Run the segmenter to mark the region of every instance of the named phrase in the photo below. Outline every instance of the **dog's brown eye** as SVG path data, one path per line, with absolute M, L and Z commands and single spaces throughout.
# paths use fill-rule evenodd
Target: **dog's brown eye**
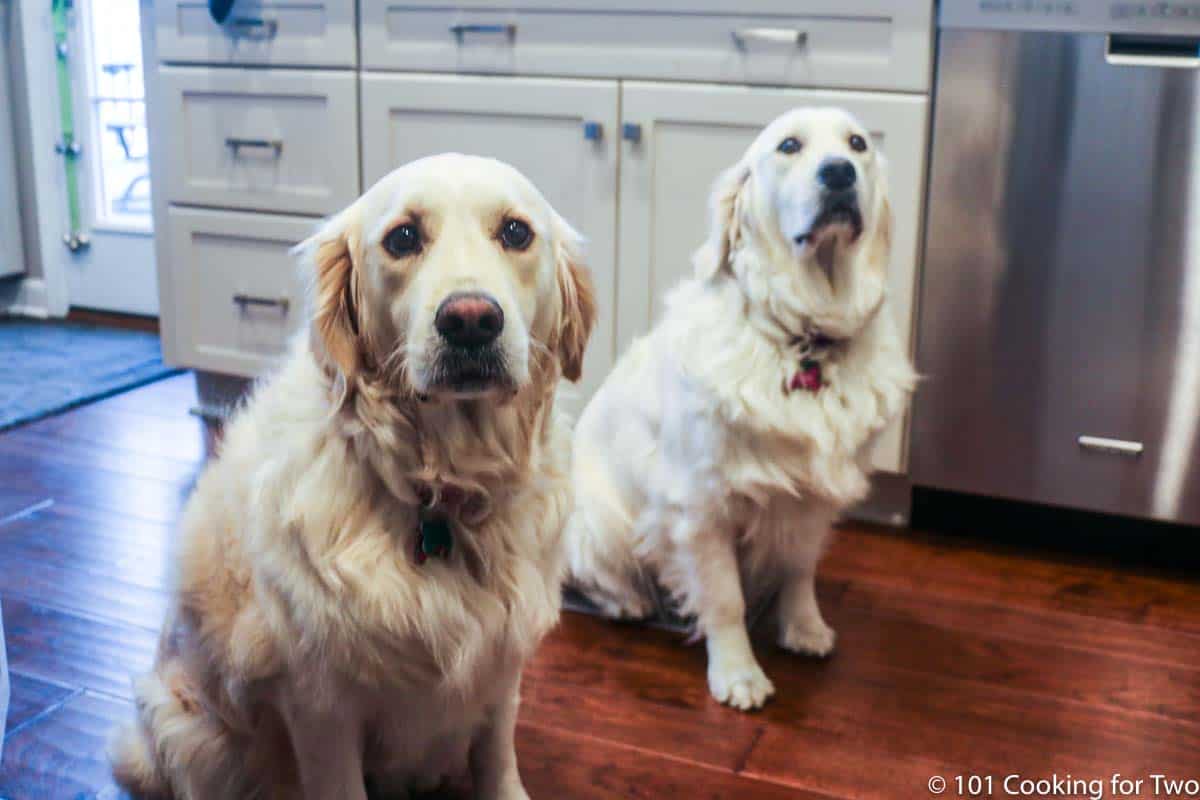
M 863 152 L 867 150 L 867 141 L 860 135 L 854 134 L 849 137 L 849 145 L 851 149 L 857 152 Z
M 796 137 L 789 137 L 781 141 L 777 148 L 778 152 L 789 155 L 796 153 L 803 147 Z
M 387 233 L 384 238 L 382 244 L 386 251 L 395 258 L 402 258 L 414 254 L 420 250 L 422 242 L 418 226 L 412 223 L 408 223 L 397 226 Z
M 505 248 L 521 251 L 527 248 L 533 238 L 533 234 L 528 224 L 518 219 L 510 218 L 503 223 L 500 233 L 501 240 Z

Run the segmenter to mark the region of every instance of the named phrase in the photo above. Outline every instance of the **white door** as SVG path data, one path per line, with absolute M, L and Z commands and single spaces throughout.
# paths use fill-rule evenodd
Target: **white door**
M 157 316 L 158 302 L 150 197 L 150 184 L 138 0 L 76 0 L 68 48 L 72 67 L 76 138 L 83 150 L 77 163 L 81 230 L 90 238 L 89 246 L 66 257 L 71 306 Z M 48 58 L 47 69 L 55 68 Z
M 15 6 L 8 0 L 0 0 L 0 277 L 19 274 L 25 271 L 17 199 L 14 130 L 10 110 L 13 96 L 8 65 L 13 46 Z
M 636 336 L 646 331 L 659 310 L 664 291 L 691 272 L 690 256 L 707 235 L 707 198 L 711 184 L 720 171 L 736 162 L 762 127 L 789 109 L 802 106 L 841 106 L 857 116 L 870 130 L 889 159 L 891 199 L 895 218 L 890 283 L 892 312 L 901 331 L 911 342 L 913 297 L 916 278 L 921 191 L 924 168 L 927 102 L 923 96 L 840 91 L 761 89 L 708 85 L 677 85 L 631 82 L 622 83 L 622 123 L 641 133 L 623 138 L 621 160 L 619 283 L 617 345 L 622 351 Z M 874 458 L 877 468 L 898 472 L 905 468 L 904 426 L 898 423 L 879 441 Z
M 494 157 L 509 163 L 526 175 L 569 222 L 587 238 L 587 261 L 594 275 L 601 315 L 589 346 L 580 388 L 565 394 L 566 408 L 577 412 L 612 367 L 614 331 L 617 158 L 617 82 L 365 73 L 361 93 L 364 187 L 368 187 L 397 166 L 422 156 L 451 151 Z

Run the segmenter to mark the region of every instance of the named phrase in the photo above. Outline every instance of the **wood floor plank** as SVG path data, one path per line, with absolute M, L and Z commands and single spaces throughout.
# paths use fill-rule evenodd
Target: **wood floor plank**
M 932 603 L 925 594 L 864 582 L 850 581 L 839 603 L 864 614 L 902 616 L 952 631 L 969 633 L 985 632 L 989 636 L 1037 645 L 1053 645 L 1141 662 L 1149 668 L 1158 665 L 1200 669 L 1200 636 L 1166 628 L 1116 620 L 1068 611 L 1034 608 L 1017 608 L 993 601 L 964 598 L 952 603 Z
M 762 713 L 766 729 L 746 761 L 746 773 L 816 791 L 870 798 L 919 796 L 929 776 L 965 773 L 1047 775 L 1056 770 L 1083 776 L 1142 775 L 1152 771 L 1181 772 L 1192 768 L 1200 748 L 1200 727 L 1193 724 L 1050 697 L 1032 697 L 1027 691 L 934 673 L 871 664 L 852 642 L 818 669 L 817 679 L 786 668 L 784 661 L 795 657 L 777 652 L 764 653 L 764 667 L 775 680 L 778 694 Z
M 12 485 L 11 481 L 0 480 L 0 526 L 24 514 L 30 509 L 43 504 L 51 498 L 45 493 Z M 1 441 L 7 434 L 0 434 Z M 0 469 L 1 475 L 4 469 Z
M 131 698 L 131 680 L 134 675 L 146 672 L 152 664 L 157 641 L 157 632 L 148 629 L 86 617 L 36 605 L 12 596 L 4 596 L 1 600 L 10 667 L 14 671 L 42 680 L 79 687 L 122 698 Z
M 201 420 L 182 409 L 178 414 L 171 416 L 142 413 L 116 405 L 99 403 L 82 407 L 70 413 L 46 419 L 29 425 L 25 430 L 44 435 L 101 445 L 123 451 L 153 457 L 198 462 L 204 458 L 204 428 Z
M 190 373 L 185 373 L 148 384 L 131 392 L 121 393 L 98 402 L 94 405 L 140 414 L 176 419 L 188 414 L 198 401 L 194 376 Z
M 73 592 L 75 583 L 94 583 L 103 579 L 159 592 L 165 589 L 171 571 L 175 540 L 172 525 L 146 521 L 93 509 L 81 509 L 55 504 L 0 527 L 0 560 L 7 559 L 82 573 L 81 577 L 70 580 L 68 586 L 50 587 L 53 593 Z M 21 581 L 21 576 L 0 576 L 0 592 Z M 28 591 L 23 593 L 35 601 L 44 599 Z
M 194 479 L 201 468 L 202 462 L 182 458 L 178 459 L 120 449 L 114 446 L 85 440 L 65 438 L 39 430 L 19 429 L 0 436 L 0 463 L 12 457 L 37 458 L 60 467 L 65 471 L 87 471 L 98 469 L 130 476 L 175 482 L 186 482 Z
M 0 766 L 0 796 L 8 800 L 73 800 L 87 798 L 110 800 L 123 797 L 112 782 L 105 753 L 106 742 L 114 726 L 132 716 L 132 703 L 85 693 L 70 700 L 58 709 L 24 728 L 5 742 L 4 758 Z
M 1057 641 L 1031 641 L 1027 638 L 1008 638 L 989 628 L 950 628 L 935 624 L 936 611 L 926 617 L 920 608 L 908 613 L 887 607 L 887 595 L 873 595 L 874 603 L 865 607 L 857 602 L 862 595 L 858 592 L 845 596 L 829 616 L 839 635 L 839 646 L 845 652 L 836 669 L 846 669 L 851 680 L 896 668 L 1010 689 L 1029 694 L 1031 699 L 1068 700 L 1094 707 L 1159 715 L 1200 725 L 1200 659 L 1187 666 L 1154 664 L 1112 652 L 1078 649 Z M 1063 621 L 1064 637 L 1089 624 L 1089 617 L 1075 615 Z M 1200 656 L 1200 642 L 1192 642 L 1193 657 Z
M 10 671 L 10 680 L 11 698 L 5 727 L 6 733 L 12 731 L 63 702 L 74 693 L 72 689 L 32 677 L 19 672 Z
M 705 681 L 704 647 L 686 647 L 679 636 L 667 632 L 613 623 L 567 611 L 559 627 L 547 639 L 524 670 L 522 718 L 537 722 L 553 721 L 561 727 L 663 753 L 675 758 L 732 771 L 743 760 L 762 730 L 760 719 L 732 712 L 711 699 Z
M 841 528 L 819 570 L 828 579 L 865 582 L 917 592 L 935 603 L 982 601 L 1024 609 L 1061 611 L 1200 634 L 1200 590 L 1198 582 L 1079 562 L 1060 557 L 1022 555 L 957 537 L 934 537 L 855 524 Z
M 701 767 L 693 763 L 675 761 L 657 754 L 590 736 L 584 731 L 566 731 L 556 727 L 524 723 L 518 726 L 517 747 L 520 770 L 527 789 L 533 798 L 556 798 L 569 797 L 573 800 L 616 800 L 620 798 L 659 800 L 666 798 L 684 798 L 696 800 L 827 800 L 832 797 L 742 776 L 725 770 Z
M 89 508 L 104 510 L 146 520 L 170 523 L 176 520 L 192 487 L 192 481 L 170 480 L 132 476 L 99 468 L 87 469 L 70 469 L 41 456 L 7 453 L 0 464 L 0 483 L 35 497 L 52 499 L 57 503 L 67 503 Z

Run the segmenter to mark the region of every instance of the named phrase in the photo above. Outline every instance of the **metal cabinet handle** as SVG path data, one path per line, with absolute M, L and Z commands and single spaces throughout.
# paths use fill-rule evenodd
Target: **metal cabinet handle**
M 274 157 L 279 158 L 282 152 L 283 146 L 283 141 L 279 139 L 257 139 L 233 137 L 227 137 L 224 144 L 233 151 L 234 157 L 237 157 L 242 148 L 264 149 L 268 149 L 272 150 Z
M 1078 444 L 1083 449 L 1106 453 L 1134 457 L 1140 456 L 1144 449 L 1143 443 L 1139 442 L 1084 435 L 1080 435 L 1078 439 Z
M 251 306 L 279 308 L 285 315 L 290 307 L 290 299 L 283 297 L 277 298 L 257 296 L 238 293 L 234 295 L 232 299 L 235 305 L 244 310 L 245 308 Z
M 624 123 L 622 126 L 622 138 L 632 143 L 639 143 L 642 139 L 643 133 L 641 124 L 635 123 Z
M 274 19 L 268 19 L 248 17 L 235 17 L 227 23 L 234 35 L 246 38 L 265 40 L 274 38 L 278 31 L 278 21 Z
M 731 32 L 731 37 L 737 48 L 745 48 L 748 42 L 753 40 L 778 44 L 786 44 L 798 47 L 806 43 L 808 37 L 808 33 L 799 29 L 764 27 L 739 28 Z
M 456 24 L 449 26 L 449 30 L 460 42 L 468 34 L 502 34 L 511 39 L 515 38 L 517 31 L 517 24 Z
M 583 121 L 583 136 L 585 140 L 592 141 L 600 141 L 603 137 L 603 127 L 602 123 L 594 121 Z
M 1118 35 L 1114 34 L 1107 37 L 1106 60 L 1109 64 L 1120 66 L 1136 66 L 1170 68 L 1200 69 L 1200 37 L 1157 36 L 1126 34 Z

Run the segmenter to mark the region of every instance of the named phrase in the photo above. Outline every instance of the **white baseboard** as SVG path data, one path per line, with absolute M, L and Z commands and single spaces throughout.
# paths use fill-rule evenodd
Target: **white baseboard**
M 44 319 L 50 317 L 47 287 L 44 280 L 37 278 L 27 278 L 0 284 L 0 313 Z

